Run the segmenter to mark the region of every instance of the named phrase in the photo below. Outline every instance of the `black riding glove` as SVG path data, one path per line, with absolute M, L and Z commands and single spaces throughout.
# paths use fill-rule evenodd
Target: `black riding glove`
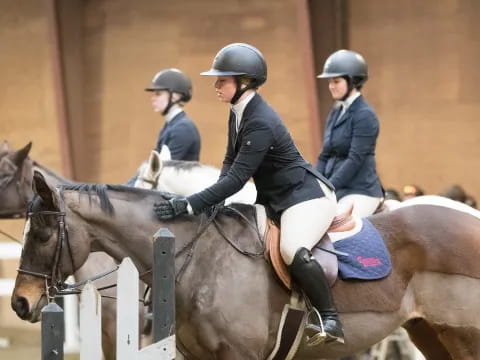
M 165 201 L 154 203 L 154 211 L 158 219 L 162 220 L 166 220 L 171 219 L 179 215 L 188 213 L 187 207 L 189 202 L 184 198 L 172 198 L 172 199 Z

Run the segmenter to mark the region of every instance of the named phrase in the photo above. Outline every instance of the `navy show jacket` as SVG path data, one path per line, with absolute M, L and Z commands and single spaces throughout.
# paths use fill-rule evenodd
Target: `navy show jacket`
M 156 149 L 157 152 L 161 152 L 162 146 L 165 145 L 169 148 L 172 160 L 198 161 L 200 156 L 200 148 L 201 144 L 200 135 L 196 126 L 192 120 L 187 115 L 184 111 L 182 111 L 164 125 L 160 132 L 157 140 Z
M 318 157 L 316 169 L 328 179 L 335 187 L 338 200 L 349 194 L 361 194 L 376 197 L 383 197 L 383 190 L 376 170 L 375 151 L 377 138 L 379 134 L 379 121 L 372 107 L 364 100 L 363 96 L 359 96 L 348 108 L 341 118 L 336 120 L 342 109 L 341 105 L 333 109 L 328 116 L 322 149 Z
M 256 94 L 245 107 L 239 130 L 237 135 L 235 120 L 235 114 L 230 110 L 227 152 L 224 159 L 220 177 L 217 183 L 204 190 L 189 197 L 188 200 L 196 214 L 206 208 L 222 201 L 241 189 L 248 180 L 253 177 L 257 192 L 257 203 L 265 205 L 278 214 L 289 207 L 300 202 L 324 196 L 320 187 L 317 182 L 317 178 L 333 189 L 330 183 L 309 164 L 305 161 L 296 147 L 287 129 L 275 111 L 262 99 L 260 95 Z

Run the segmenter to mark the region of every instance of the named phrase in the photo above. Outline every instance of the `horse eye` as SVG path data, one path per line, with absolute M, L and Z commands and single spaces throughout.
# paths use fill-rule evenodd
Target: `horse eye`
M 43 243 L 48 242 L 52 234 L 52 231 L 48 229 L 40 229 L 35 232 L 35 236 L 39 241 Z

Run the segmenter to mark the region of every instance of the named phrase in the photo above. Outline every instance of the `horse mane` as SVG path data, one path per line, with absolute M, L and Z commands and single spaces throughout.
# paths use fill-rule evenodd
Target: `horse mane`
M 87 194 L 90 202 L 93 196 L 97 197 L 100 201 L 100 209 L 109 215 L 114 215 L 114 210 L 113 206 L 110 201 L 107 190 L 108 190 L 108 186 L 104 184 L 73 183 L 68 184 L 63 184 L 58 186 L 60 193 L 63 199 L 63 191 L 78 191 L 76 192 Z
M 154 195 L 164 200 L 181 196 L 179 195 L 154 190 L 131 187 L 131 186 L 116 184 L 101 184 L 79 183 L 71 183 L 67 184 L 62 184 L 57 186 L 61 190 L 61 194 L 63 197 L 63 191 L 78 191 L 76 192 L 87 194 L 90 201 L 93 197 L 97 197 L 100 201 L 100 209 L 109 215 L 114 215 L 114 208 L 109 198 L 108 191 L 114 191 L 120 193 L 133 193 L 144 196 Z
M 198 161 L 192 161 L 172 160 L 165 160 L 162 164 L 166 167 L 172 167 L 176 169 L 177 170 L 190 170 L 194 168 L 202 166 Z
M 58 186 L 63 199 L 63 191 L 74 191 L 88 195 L 90 202 L 93 197 L 97 197 L 100 201 L 100 209 L 109 215 L 114 215 L 114 208 L 110 200 L 108 193 L 109 190 L 121 193 L 134 193 L 145 196 L 154 195 L 163 199 L 169 199 L 175 197 L 184 197 L 180 195 L 154 190 L 138 188 L 124 185 L 100 184 L 80 183 L 60 184 Z M 233 203 L 219 209 L 219 214 L 225 215 L 232 218 L 244 216 L 248 218 L 255 218 L 256 211 L 255 206 L 249 204 L 237 203 Z
M 203 164 L 197 161 L 193 161 L 173 160 L 166 160 L 162 163 L 164 167 L 172 168 L 177 171 L 189 171 L 193 170 L 197 168 L 203 169 L 207 169 L 215 171 L 221 171 L 215 167 L 211 165 L 209 165 Z

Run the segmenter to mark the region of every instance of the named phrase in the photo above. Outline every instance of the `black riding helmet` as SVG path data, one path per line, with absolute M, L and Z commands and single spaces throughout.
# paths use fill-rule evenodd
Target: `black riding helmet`
M 183 72 L 179 70 L 174 68 L 169 69 L 165 69 L 159 72 L 153 77 L 151 86 L 146 88 L 145 87 L 145 91 L 150 91 L 165 90 L 169 91 L 169 102 L 166 108 L 162 114 L 165 115 L 170 109 L 173 104 L 181 102 L 187 102 L 191 99 L 192 95 L 192 86 L 191 81 Z M 177 93 L 182 96 L 176 101 L 172 101 L 172 93 Z
M 367 80 L 368 78 L 368 70 L 367 65 L 363 57 L 357 52 L 349 50 L 338 50 L 329 56 L 326 61 L 323 68 L 323 72 L 316 77 L 321 78 L 327 78 L 342 77 L 346 79 L 349 85 L 349 88 L 344 99 L 347 98 L 353 88 L 360 89 Z
M 213 61 L 212 68 L 208 71 L 202 72 L 201 75 L 212 76 L 234 76 L 237 84 L 237 90 L 231 101 L 232 104 L 236 102 L 246 90 L 250 89 L 257 88 L 266 82 L 267 78 L 267 65 L 261 52 L 253 46 L 243 43 L 234 43 L 226 46 L 218 52 Z M 240 79 L 243 77 L 251 80 L 250 84 L 246 87 L 242 89 Z

